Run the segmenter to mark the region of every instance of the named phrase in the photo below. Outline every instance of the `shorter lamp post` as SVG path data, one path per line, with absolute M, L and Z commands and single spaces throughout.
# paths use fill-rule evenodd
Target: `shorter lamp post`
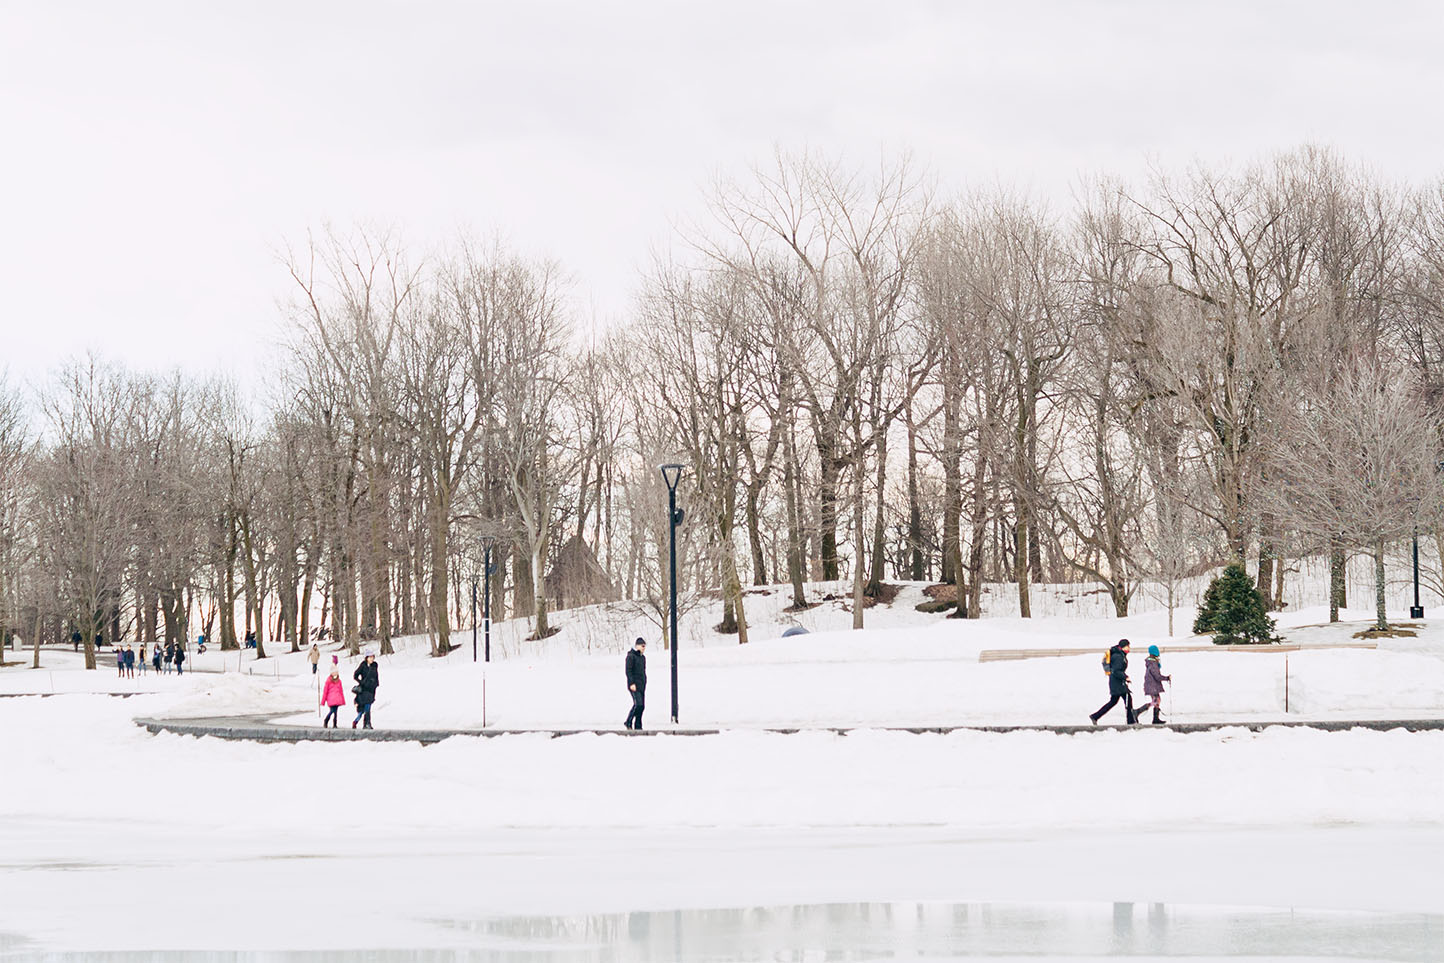
M 1413 535 L 1412 547 L 1413 567 L 1413 584 L 1414 596 L 1413 605 L 1410 610 L 1410 619 L 1423 619 L 1424 613 L 1420 598 L 1419 559 L 1419 549 L 1417 527 Z
M 683 519 L 683 512 L 676 507 L 676 490 L 683 468 L 680 464 L 671 463 L 659 466 L 670 495 L 668 503 L 670 540 L 670 600 L 669 604 L 671 661 L 671 721 L 676 725 L 679 717 L 678 682 L 678 653 L 677 570 L 676 529 Z
M 483 579 L 483 601 L 482 618 L 484 625 L 484 661 L 490 662 L 490 582 L 495 570 L 492 560 L 492 550 L 496 540 L 493 535 L 482 535 L 479 540 L 483 549 L 483 563 L 479 572 L 474 571 L 471 580 L 471 609 L 473 633 L 473 661 L 478 662 L 477 626 L 477 584 L 479 579 Z
M 495 536 L 485 534 L 481 539 L 484 551 L 483 575 L 484 579 L 483 598 L 484 646 L 484 661 L 490 663 L 490 629 L 491 625 L 490 608 L 490 585 L 492 577 L 495 573 L 495 567 L 492 558 L 492 553 L 496 540 Z

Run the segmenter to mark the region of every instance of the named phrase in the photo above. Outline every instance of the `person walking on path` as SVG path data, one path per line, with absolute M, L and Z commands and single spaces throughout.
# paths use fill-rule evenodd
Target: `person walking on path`
M 142 643 L 137 656 L 137 664 L 141 675 L 144 676 L 148 671 L 148 660 L 145 643 Z
M 125 648 L 125 660 L 126 678 L 135 678 L 135 663 L 136 657 L 135 652 L 132 646 L 128 645 Z
M 352 724 L 353 730 L 364 719 L 364 729 L 372 729 L 371 708 L 374 703 L 376 691 L 379 686 L 379 667 L 376 663 L 374 653 L 368 651 L 364 660 L 353 673 L 353 678 L 357 683 L 355 690 L 357 715 Z
M 118 670 L 118 677 L 124 678 L 125 674 L 125 663 L 124 650 L 119 647 L 115 649 L 116 662 Z
M 177 644 L 175 648 L 174 659 L 177 675 L 183 674 L 183 663 L 186 657 L 183 644 Z
M 633 649 L 627 653 L 625 661 L 625 672 L 628 689 L 632 699 L 632 707 L 624 724 L 626 728 L 641 731 L 643 727 L 642 720 L 645 704 L 646 675 L 645 640 L 637 637 Z
M 164 651 L 164 657 L 162 663 L 162 674 L 170 674 L 175 660 L 175 646 L 173 642 L 167 642 Z
M 1127 677 L 1127 657 L 1130 647 L 1129 640 L 1123 639 L 1109 650 L 1107 666 L 1110 698 L 1108 702 L 1089 717 L 1092 724 L 1096 725 L 1101 717 L 1113 708 L 1121 699 L 1124 703 L 1127 724 L 1134 724 L 1136 719 Z
M 318 667 L 321 656 L 318 646 L 314 643 L 308 655 L 313 675 L 318 674 Z
M 344 686 L 338 668 L 333 666 L 325 682 L 321 701 L 323 705 L 327 707 L 327 713 L 323 719 L 323 727 L 338 728 L 338 710 L 345 702 Z
M 152 662 L 153 667 L 156 674 L 161 674 L 162 670 L 162 657 L 163 653 L 160 643 L 155 643 L 153 647 Z
M 1148 656 L 1145 662 L 1145 674 L 1144 687 L 1145 695 L 1150 697 L 1152 706 L 1152 724 L 1159 724 L 1167 722 L 1160 717 L 1162 698 L 1165 682 L 1171 682 L 1171 676 L 1162 674 L 1160 656 L 1160 651 L 1157 645 L 1150 645 L 1148 649 Z

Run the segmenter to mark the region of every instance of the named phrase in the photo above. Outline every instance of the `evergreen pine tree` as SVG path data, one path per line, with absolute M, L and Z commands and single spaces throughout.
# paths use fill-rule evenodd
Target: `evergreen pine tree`
M 1275 641 L 1275 621 L 1267 615 L 1265 601 L 1242 564 L 1230 564 L 1208 587 L 1194 624 L 1194 634 L 1214 633 L 1214 644 L 1255 644 Z

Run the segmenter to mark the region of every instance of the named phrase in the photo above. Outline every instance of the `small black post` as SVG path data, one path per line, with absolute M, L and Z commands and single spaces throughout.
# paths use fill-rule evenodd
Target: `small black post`
M 485 626 L 485 648 L 484 652 L 485 662 L 490 662 L 490 580 L 494 572 L 491 559 L 492 547 L 490 540 L 485 543 L 485 554 L 484 569 L 485 577 L 483 618 Z
M 476 576 L 473 575 L 471 587 L 471 617 L 473 632 L 473 658 L 474 664 L 477 660 L 477 591 Z
M 1420 598 L 1419 565 L 1419 550 L 1417 528 L 1413 536 L 1412 552 L 1413 556 L 1413 578 L 1414 600 L 1413 605 L 1410 610 L 1410 619 L 1422 619 L 1424 614 Z

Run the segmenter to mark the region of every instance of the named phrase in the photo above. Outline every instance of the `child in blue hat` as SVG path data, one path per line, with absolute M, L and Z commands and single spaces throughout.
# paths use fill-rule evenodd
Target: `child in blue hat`
M 1160 651 L 1158 645 L 1150 645 L 1148 649 L 1148 655 L 1145 663 L 1144 696 L 1151 698 L 1153 711 L 1152 724 L 1160 724 L 1166 721 L 1160 717 L 1161 699 L 1164 689 L 1164 682 L 1171 682 L 1171 676 L 1162 674 L 1161 670 Z

